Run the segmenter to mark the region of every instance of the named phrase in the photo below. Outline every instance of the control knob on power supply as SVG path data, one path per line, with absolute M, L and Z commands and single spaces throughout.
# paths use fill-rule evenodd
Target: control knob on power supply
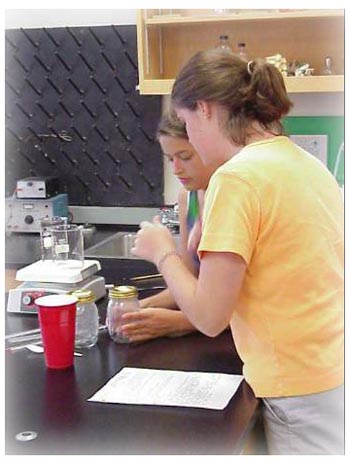
M 34 219 L 32 215 L 26 215 L 24 219 L 25 223 L 31 225 L 34 221 Z
M 33 300 L 32 296 L 28 295 L 24 295 L 22 299 L 22 303 L 25 305 L 30 305 L 33 301 Z

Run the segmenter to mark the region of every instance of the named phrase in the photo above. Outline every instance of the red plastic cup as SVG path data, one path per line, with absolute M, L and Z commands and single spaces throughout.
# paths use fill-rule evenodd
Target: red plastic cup
M 54 295 L 44 296 L 36 299 L 35 302 L 38 308 L 38 313 L 45 358 L 46 366 L 53 369 L 64 369 L 73 366 L 74 362 L 75 323 L 76 317 L 76 304 L 78 299 L 71 295 L 65 295 Z

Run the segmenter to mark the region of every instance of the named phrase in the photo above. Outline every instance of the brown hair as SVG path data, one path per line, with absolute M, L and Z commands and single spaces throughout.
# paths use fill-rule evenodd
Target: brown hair
M 221 104 L 228 111 L 228 119 L 224 127 L 227 134 L 233 142 L 239 145 L 245 145 L 252 122 L 257 120 L 263 128 L 276 134 L 284 134 L 284 129 L 280 121 L 282 117 L 288 113 L 292 105 L 287 95 L 282 75 L 274 66 L 261 59 L 257 59 L 248 63 L 229 51 L 217 49 L 198 52 L 190 59 L 180 72 L 174 84 L 172 92 L 172 100 L 175 107 L 196 110 L 198 100 Z
M 171 108 L 169 111 L 162 115 L 158 127 L 156 135 L 158 141 L 161 136 L 169 136 L 188 140 L 188 136 L 186 130 L 185 124 L 179 119 L 173 109 Z

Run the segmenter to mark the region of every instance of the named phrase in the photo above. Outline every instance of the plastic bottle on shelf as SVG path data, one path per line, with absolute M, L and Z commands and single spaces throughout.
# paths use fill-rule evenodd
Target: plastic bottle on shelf
M 222 49 L 229 51 L 232 51 L 232 46 L 229 40 L 229 36 L 227 35 L 220 35 L 219 40 L 219 41 L 216 46 L 217 48 Z
M 237 53 L 241 59 L 242 59 L 247 62 L 249 61 L 248 56 L 246 48 L 246 44 L 243 42 L 239 42 L 237 45 Z
M 96 298 L 92 290 L 86 289 L 79 289 L 72 292 L 72 294 L 79 299 L 76 306 L 76 321 L 75 344 L 75 348 L 89 348 L 95 345 L 98 339 L 99 319 L 98 310 L 95 302 Z
M 112 340 L 117 343 L 127 343 L 130 341 L 121 333 L 120 328 L 122 326 L 122 322 L 121 318 L 124 313 L 138 311 L 140 307 L 138 299 L 138 292 L 135 286 L 113 286 L 109 291 L 109 300 L 107 310 L 107 319 L 106 321 L 109 334 Z

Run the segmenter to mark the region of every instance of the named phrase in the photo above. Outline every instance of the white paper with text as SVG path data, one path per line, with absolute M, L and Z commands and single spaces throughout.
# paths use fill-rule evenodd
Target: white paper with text
M 216 373 L 163 370 L 136 368 L 125 367 L 113 377 L 87 401 L 95 402 L 129 404 L 204 408 L 220 410 L 224 409 L 238 388 L 243 379 L 242 375 L 236 375 Z

